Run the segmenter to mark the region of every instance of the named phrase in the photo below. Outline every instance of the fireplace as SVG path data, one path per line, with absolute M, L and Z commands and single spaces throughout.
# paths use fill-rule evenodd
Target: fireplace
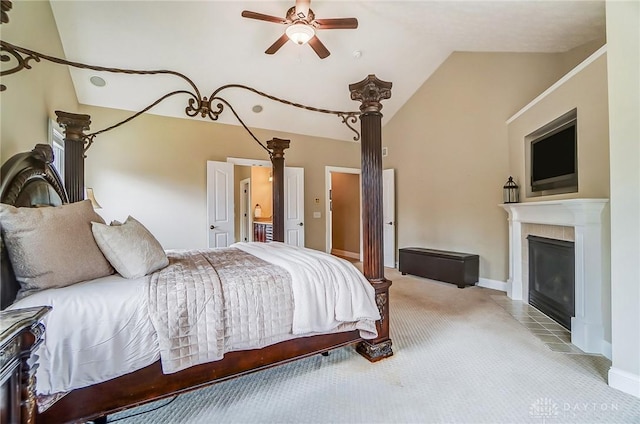
M 531 235 L 526 237 L 529 243 L 529 303 L 566 328 L 571 330 L 571 319 L 575 314 L 575 264 L 574 243 L 570 242 Z
M 507 286 L 507 295 L 514 300 L 529 301 L 529 287 L 528 268 L 526 232 L 528 226 L 552 226 L 571 227 L 573 230 L 569 237 L 574 242 L 575 292 L 574 297 L 575 313 L 571 320 L 571 342 L 586 353 L 602 353 L 609 358 L 611 357 L 611 344 L 604 339 L 606 327 L 610 328 L 610 312 L 607 307 L 610 303 L 610 273 L 608 249 L 609 231 L 609 223 L 607 199 L 558 199 L 554 200 L 501 205 L 509 214 L 509 278 Z M 533 234 L 558 239 L 568 238 L 553 232 L 549 234 Z

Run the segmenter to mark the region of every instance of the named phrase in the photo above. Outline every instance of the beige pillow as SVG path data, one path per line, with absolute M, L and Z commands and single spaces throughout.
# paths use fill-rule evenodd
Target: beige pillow
M 129 216 L 125 222 L 119 225 L 107 225 L 95 222 L 92 225 L 92 232 L 97 243 L 103 253 L 119 274 L 126 278 L 138 278 L 167 266 L 169 262 L 165 252 L 160 244 L 155 238 L 140 222 Z
M 70 285 L 78 282 L 97 278 L 112 274 L 114 271 L 96 244 L 91 231 L 92 221 L 104 222 L 100 216 L 94 211 L 89 200 L 53 207 L 36 208 L 16 207 L 0 203 L 0 224 L 3 238 L 16 278 L 21 285 L 20 298 L 39 290 Z

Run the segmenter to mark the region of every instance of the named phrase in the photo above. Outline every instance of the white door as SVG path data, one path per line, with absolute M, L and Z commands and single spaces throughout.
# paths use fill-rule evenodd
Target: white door
M 234 199 L 234 163 L 207 161 L 207 205 L 208 227 L 208 245 L 210 248 L 217 247 L 227 247 L 235 242 Z
M 394 169 L 387 169 L 383 171 L 383 216 L 384 266 L 386 267 L 395 268 L 395 252 L 396 248 L 395 243 L 395 176 Z
M 285 167 L 284 172 L 284 191 L 285 195 L 284 210 L 284 239 L 286 244 L 302 247 L 304 247 L 304 168 L 290 167 Z

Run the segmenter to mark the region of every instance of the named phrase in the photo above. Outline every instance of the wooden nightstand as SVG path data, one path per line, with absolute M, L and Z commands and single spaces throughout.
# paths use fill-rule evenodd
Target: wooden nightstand
M 35 423 L 36 404 L 35 395 L 35 376 L 37 356 L 31 354 L 42 341 L 45 328 L 40 321 L 52 309 L 47 306 L 21 309 L 0 311 L 0 423 Z

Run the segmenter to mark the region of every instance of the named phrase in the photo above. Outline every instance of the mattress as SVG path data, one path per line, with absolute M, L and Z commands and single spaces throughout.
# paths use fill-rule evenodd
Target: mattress
M 160 358 L 157 336 L 148 314 L 146 287 L 148 276 L 137 279 L 126 279 L 116 274 L 62 288 L 51 289 L 35 293 L 12 304 L 8 309 L 15 309 L 49 304 L 54 310 L 42 319 L 46 329 L 43 342 L 34 353 L 39 356 L 36 378 L 36 393 L 43 395 L 64 392 L 112 379 L 152 364 Z

